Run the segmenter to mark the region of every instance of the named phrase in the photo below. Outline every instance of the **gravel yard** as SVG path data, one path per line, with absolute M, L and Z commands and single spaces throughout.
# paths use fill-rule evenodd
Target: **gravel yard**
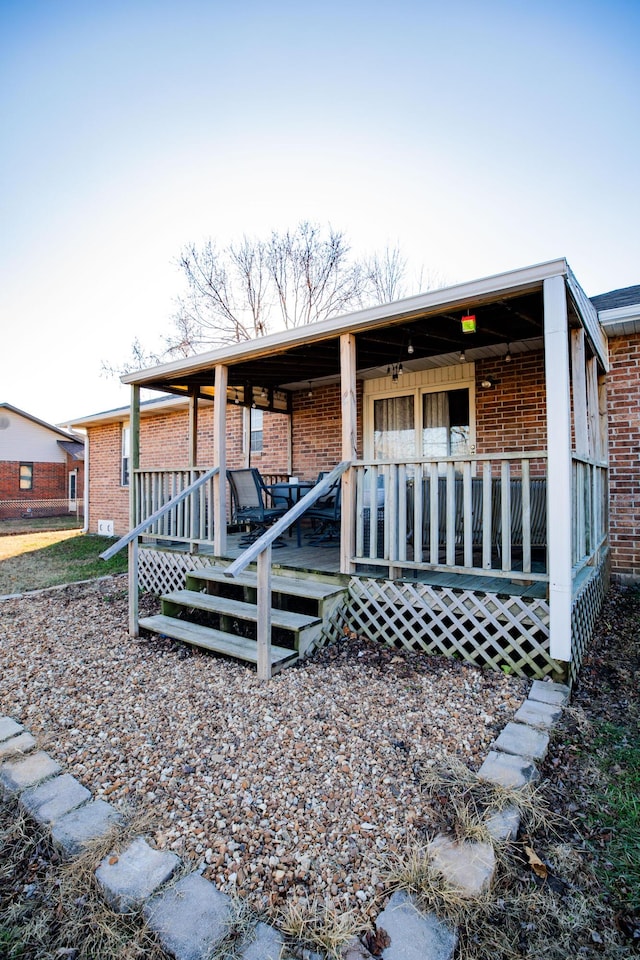
M 0 714 L 12 716 L 45 740 L 46 748 L 97 796 L 153 814 L 153 840 L 204 868 L 204 875 L 226 890 L 235 890 L 257 908 L 279 906 L 298 897 L 332 898 L 337 905 L 355 907 L 364 918 L 378 911 L 383 857 L 432 831 L 421 790 L 421 771 L 453 754 L 477 770 L 492 741 L 520 704 L 528 685 L 517 678 L 492 673 L 441 658 L 402 653 L 354 640 L 331 646 L 297 668 L 286 670 L 269 683 L 260 683 L 252 669 L 159 638 L 128 639 L 125 577 L 0 603 Z

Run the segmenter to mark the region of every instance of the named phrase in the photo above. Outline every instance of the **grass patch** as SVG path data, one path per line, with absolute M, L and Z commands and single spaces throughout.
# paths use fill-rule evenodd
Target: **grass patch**
M 640 903 L 640 859 L 638 855 L 640 848 L 640 738 L 636 729 L 629 725 L 602 722 L 594 725 L 595 737 L 593 743 L 596 753 L 591 755 L 602 774 L 599 784 L 594 785 L 588 820 L 590 828 L 590 843 L 595 847 L 604 846 L 605 858 L 597 857 L 595 869 L 601 883 L 608 891 L 612 902 L 635 909 Z
M 477 776 L 454 762 L 450 768 L 432 769 L 423 783 L 430 802 L 433 821 L 452 839 L 463 841 L 488 838 L 483 826 L 488 813 L 514 805 L 522 818 L 518 840 L 492 842 L 497 865 L 490 888 L 476 896 L 469 895 L 452 883 L 433 860 L 427 844 L 417 844 L 387 859 L 386 885 L 390 890 L 406 890 L 423 912 L 433 911 L 441 920 L 458 930 L 459 940 L 456 957 L 462 960 L 517 960 L 530 957 L 539 960 L 563 960 L 573 956 L 621 958 L 629 955 L 610 923 L 609 913 L 598 897 L 598 886 L 583 852 L 561 840 L 569 825 L 554 815 L 538 789 L 531 787 L 510 791 L 479 780 Z
M 3 854 L 0 864 L 0 957 L 7 960 L 116 960 L 169 960 L 167 955 L 147 928 L 138 912 L 124 915 L 111 910 L 101 897 L 94 872 L 100 862 L 116 845 L 120 848 L 145 828 L 145 822 L 131 819 L 119 832 L 88 845 L 81 856 L 69 861 L 63 860 L 47 836 L 20 812 L 13 802 L 0 803 L 0 848 Z
M 33 518 L 21 518 L 0 520 L 0 537 L 7 535 L 24 534 L 47 531 L 79 529 L 83 528 L 83 518 L 71 514 L 66 516 Z
M 0 538 L 0 595 L 45 588 L 69 582 L 91 579 L 105 575 L 127 572 L 127 553 L 123 551 L 107 562 L 100 560 L 99 555 L 112 543 L 112 539 L 89 534 L 84 535 L 75 530 L 65 530 L 33 533 Z

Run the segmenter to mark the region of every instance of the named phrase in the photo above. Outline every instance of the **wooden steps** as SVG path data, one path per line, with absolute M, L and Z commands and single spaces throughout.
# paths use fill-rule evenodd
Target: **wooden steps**
M 140 619 L 139 627 L 227 656 L 258 664 L 257 627 L 257 573 L 249 569 L 236 578 L 226 577 L 225 567 L 212 567 L 186 573 L 186 589 L 175 590 L 160 597 L 161 614 Z M 273 575 L 272 579 L 271 646 L 271 673 L 275 672 L 307 655 L 318 641 L 331 615 L 342 600 L 346 587 L 336 578 L 333 582 L 321 581 L 304 576 Z
M 147 630 L 228 656 L 257 664 L 257 643 L 250 639 L 232 635 L 228 633 L 164 615 L 154 615 L 140 620 L 139 625 Z M 271 645 L 272 669 L 278 669 L 288 662 L 298 660 L 297 651 Z

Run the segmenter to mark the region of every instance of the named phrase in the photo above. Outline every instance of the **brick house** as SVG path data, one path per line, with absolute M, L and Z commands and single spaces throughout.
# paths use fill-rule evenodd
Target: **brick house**
M 82 502 L 84 481 L 84 444 L 81 438 L 37 418 L 7 403 L 1 403 L 0 408 L 0 518 L 6 519 L 28 513 L 41 516 L 74 512 Z
M 413 649 L 434 650 L 526 674 L 575 676 L 610 574 L 631 581 L 640 576 L 640 551 L 635 541 L 640 501 L 638 495 L 640 287 L 588 299 L 563 259 L 440 290 L 125 376 L 132 387 L 132 408 L 77 420 L 73 426 L 87 429 L 90 449 L 90 529 L 105 517 L 114 520 L 115 533 L 140 522 L 130 629 L 138 631 L 134 594 L 139 584 L 162 594 L 205 565 L 225 566 L 232 576 L 258 556 L 243 550 L 228 530 L 229 498 L 224 471 L 251 464 L 272 480 L 289 475 L 309 481 L 339 465 L 341 501 L 335 552 L 297 548 L 290 542 L 267 565 L 294 578 L 340 576 L 347 589 L 336 625 Z M 141 387 L 174 395 L 140 405 Z M 268 616 L 258 634 L 266 644 L 270 631 Z M 262 675 L 270 675 L 273 663 L 262 661 Z M 128 504 L 123 478 L 132 477 Z M 284 524 L 298 521 L 290 509 Z M 164 520 L 149 520 L 160 509 Z

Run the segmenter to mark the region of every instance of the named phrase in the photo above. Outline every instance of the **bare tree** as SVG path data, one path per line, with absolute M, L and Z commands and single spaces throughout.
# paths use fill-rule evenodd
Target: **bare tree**
M 349 247 L 343 234 L 330 228 L 327 236 L 323 237 L 318 227 L 303 221 L 294 233 L 288 231 L 284 234 L 272 233 L 267 249 L 267 261 L 270 278 L 277 293 L 277 300 L 283 325 L 286 329 L 326 319 L 361 305 L 364 292 L 364 275 L 361 265 L 349 259 Z
M 323 320 L 364 306 L 392 301 L 405 294 L 406 261 L 397 246 L 361 260 L 352 257 L 345 234 L 304 221 L 291 231 L 273 231 L 267 240 L 248 237 L 220 248 L 210 239 L 200 246 L 189 244 L 181 252 L 177 264 L 186 282 L 186 290 L 178 299 L 171 332 L 163 338 L 162 348 L 154 353 L 144 350 L 138 341 L 134 342 L 131 358 L 119 368 L 103 362 L 103 372 L 107 375 L 126 372 L 171 358 L 187 356 L 218 345 L 249 340 L 280 328 L 288 329 Z
M 366 279 L 371 298 L 377 303 L 388 303 L 401 298 L 406 295 L 405 284 L 407 273 L 407 262 L 396 245 L 393 249 L 388 247 L 380 254 L 375 252 L 366 262 Z

